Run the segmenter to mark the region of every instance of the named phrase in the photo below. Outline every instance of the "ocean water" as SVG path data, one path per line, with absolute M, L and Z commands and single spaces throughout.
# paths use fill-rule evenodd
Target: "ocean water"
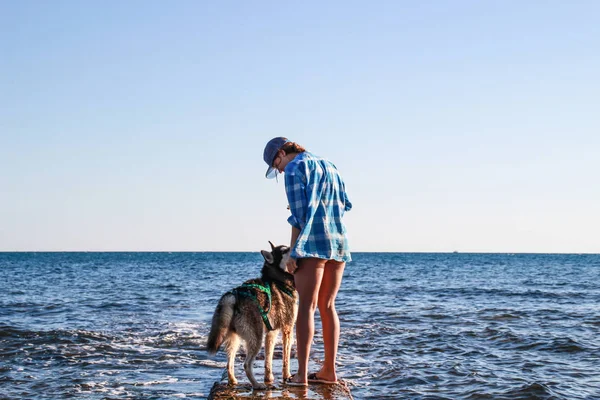
M 337 305 L 342 327 L 339 354 L 339 376 L 349 384 L 355 399 L 600 399 L 600 255 L 353 253 L 354 261 L 347 266 Z M 0 253 L 0 399 L 63 399 L 206 398 L 214 381 L 220 380 L 225 361 L 223 351 L 210 358 L 204 348 L 213 309 L 222 293 L 259 274 L 263 258 L 257 253 Z M 317 332 L 312 355 L 314 369 L 323 355 L 322 338 Z

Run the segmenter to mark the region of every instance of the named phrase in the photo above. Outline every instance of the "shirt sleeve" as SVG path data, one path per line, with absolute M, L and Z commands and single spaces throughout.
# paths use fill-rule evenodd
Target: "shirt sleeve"
M 351 210 L 352 208 L 352 204 L 349 199 L 344 189 L 344 198 L 345 210 L 346 212 Z
M 285 175 L 285 187 L 291 214 L 287 221 L 294 227 L 300 230 L 302 230 L 306 224 L 306 218 L 308 203 L 306 192 L 306 176 L 300 164 L 294 171 L 286 172 Z

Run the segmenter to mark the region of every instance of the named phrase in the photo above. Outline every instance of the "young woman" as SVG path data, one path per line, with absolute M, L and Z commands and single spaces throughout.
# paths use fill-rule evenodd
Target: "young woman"
M 266 177 L 273 178 L 279 173 L 285 172 L 285 187 L 291 213 L 288 221 L 291 226 L 291 244 L 292 252 L 288 270 L 294 274 L 296 287 L 299 297 L 299 303 L 296 327 L 298 366 L 298 372 L 288 380 L 288 385 L 306 386 L 308 382 L 323 383 L 336 383 L 337 378 L 335 365 L 340 332 L 339 320 L 335 307 L 335 300 L 340 287 L 346 262 L 351 260 L 345 228 L 342 219 L 345 212 L 350 210 L 352 206 L 346 193 L 344 182 L 336 168 L 330 161 L 306 151 L 303 147 L 282 137 L 278 137 L 269 141 L 265 147 L 263 157 L 268 166 Z M 308 373 L 309 354 L 314 334 L 314 314 L 318 306 L 322 322 L 325 356 L 322 368 L 318 372 Z

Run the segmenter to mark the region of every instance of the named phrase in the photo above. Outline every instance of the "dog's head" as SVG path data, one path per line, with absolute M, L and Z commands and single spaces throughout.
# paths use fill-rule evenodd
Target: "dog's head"
M 286 264 L 290 257 L 291 249 L 285 245 L 275 246 L 269 241 L 269 243 L 271 246 L 271 252 L 264 250 L 260 251 L 265 261 L 265 267 L 275 268 L 287 273 L 287 269 Z

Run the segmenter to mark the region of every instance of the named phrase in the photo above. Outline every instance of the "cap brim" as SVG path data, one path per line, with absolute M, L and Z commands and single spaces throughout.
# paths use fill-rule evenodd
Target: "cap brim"
M 276 168 L 272 167 L 269 167 L 267 170 L 265 175 L 267 179 L 271 179 L 275 178 L 278 174 L 279 172 Z

